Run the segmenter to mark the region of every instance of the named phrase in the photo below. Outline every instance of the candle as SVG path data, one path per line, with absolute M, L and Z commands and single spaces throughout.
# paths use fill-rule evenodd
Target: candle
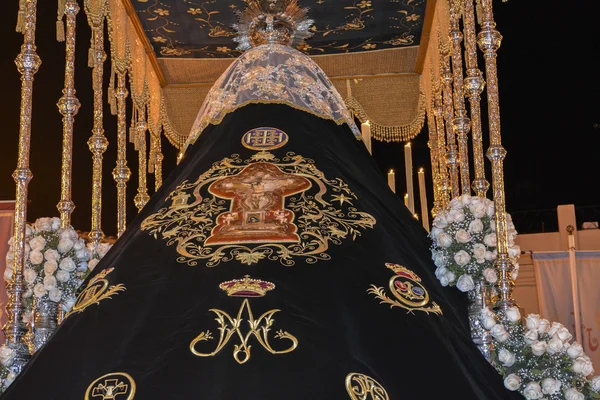
M 409 194 L 405 193 L 404 198 L 404 204 L 407 208 L 409 207 L 408 202 L 408 195 Z
M 424 173 L 424 169 L 420 168 L 418 172 L 418 177 L 420 197 L 421 219 L 424 228 L 429 232 L 429 221 L 427 201 L 426 194 L 426 190 Z
M 367 119 L 367 121 L 361 124 L 361 130 L 363 141 L 366 147 L 370 154 L 372 154 L 371 143 L 371 132 L 370 123 Z
M 413 180 L 412 155 L 411 148 L 411 143 L 409 142 L 404 146 L 405 156 L 406 184 L 408 196 L 408 207 L 411 212 L 411 214 L 415 214 L 414 207 L 414 203 Z
M 395 193 L 396 193 L 395 182 L 395 174 L 394 169 L 390 169 L 388 173 L 388 184 L 391 190 Z

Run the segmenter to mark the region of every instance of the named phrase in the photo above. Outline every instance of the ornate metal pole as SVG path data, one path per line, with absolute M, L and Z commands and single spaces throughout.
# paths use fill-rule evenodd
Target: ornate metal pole
M 147 192 L 146 178 L 147 166 L 147 159 L 146 132 L 148 127 L 145 119 L 144 110 L 140 110 L 138 113 L 138 120 L 136 124 L 136 139 L 138 146 L 139 174 L 139 178 L 138 191 L 134 199 L 134 204 L 138 209 L 138 213 L 142 209 L 149 200 L 149 196 Z
M 102 168 L 103 154 L 106 150 L 108 145 L 108 141 L 104 135 L 103 122 L 103 64 L 106 59 L 106 54 L 104 50 L 104 13 L 87 9 L 88 19 L 92 32 L 92 49 L 91 60 L 93 64 L 94 119 L 94 124 L 91 137 L 88 141 L 88 146 L 93 155 L 92 196 L 92 207 L 91 230 L 89 236 L 91 242 L 96 244 L 100 242 L 104 236 L 101 227 L 102 201 Z
M 482 74 L 478 67 L 477 56 L 477 48 L 475 26 L 475 14 L 473 0 L 464 0 L 463 15 L 463 20 L 465 39 L 465 61 L 467 78 L 465 78 L 464 85 L 469 99 L 472 130 L 473 158 L 475 178 L 471 184 L 477 196 L 485 197 L 490 184 L 485 178 L 484 159 L 482 139 L 481 114 L 481 94 L 484 88 L 485 84 Z
M 57 104 L 59 111 L 63 117 L 63 140 L 62 155 L 61 178 L 61 199 L 57 205 L 61 218 L 61 227 L 65 228 L 70 226 L 71 220 L 71 215 L 75 207 L 71 197 L 72 189 L 72 148 L 74 125 L 74 118 L 80 107 L 80 103 L 75 94 L 76 92 L 74 86 L 75 64 L 76 24 L 76 17 L 80 9 L 76 0 L 66 0 L 64 12 L 66 16 L 66 55 L 63 96 L 59 100 Z
M 21 93 L 19 143 L 17 167 L 13 174 L 16 185 L 16 195 L 14 233 L 14 239 L 15 253 L 13 278 L 7 282 L 8 301 L 6 308 L 8 320 L 3 329 L 6 339 L 6 345 L 15 352 L 15 358 L 10 370 L 19 374 L 29 359 L 30 354 L 28 348 L 23 342 L 23 337 L 26 333 L 27 329 L 22 320 L 23 311 L 22 296 L 25 291 L 23 272 L 26 253 L 25 247 L 27 212 L 28 185 L 33 176 L 29 167 L 31 132 L 32 100 L 34 76 L 42 63 L 36 52 L 35 40 L 37 0 L 26 0 L 25 4 L 22 31 L 24 35 L 24 41 L 20 52 L 15 61 L 18 70 L 21 75 Z
M 131 172 L 127 165 L 126 154 L 127 137 L 126 104 L 126 100 L 128 93 L 126 86 L 126 78 L 124 70 L 117 68 L 117 87 L 115 92 L 115 96 L 117 101 L 117 159 L 115 167 L 112 174 L 117 186 L 117 228 L 119 238 L 126 229 L 126 191 L 127 183 L 131 176 Z
M 432 111 L 428 111 L 427 116 L 429 136 L 428 146 L 430 150 L 432 173 L 433 189 L 434 199 L 432 213 L 434 217 L 442 207 L 441 203 L 440 194 L 441 186 L 440 182 L 439 159 L 439 151 L 437 137 L 437 128 L 435 122 L 435 118 Z
M 453 76 L 451 72 L 449 51 L 446 49 L 442 51 L 443 66 L 442 64 L 443 94 L 444 118 L 446 126 L 447 142 L 446 162 L 450 171 L 450 179 L 451 197 L 454 198 L 460 196 L 459 175 L 459 155 L 457 150 L 456 139 L 452 126 L 453 114 L 453 99 L 452 88 Z
M 493 19 L 492 0 L 481 0 L 483 12 L 483 19 L 478 37 L 478 44 L 484 55 L 487 84 L 488 116 L 489 124 L 490 146 L 486 154 L 492 165 L 492 183 L 495 209 L 497 244 L 498 257 L 495 264 L 500 276 L 497 284 L 499 291 L 499 299 L 495 307 L 499 309 L 505 309 L 515 304 L 512 294 L 513 282 L 511 276 L 514 267 L 508 255 L 508 243 L 507 220 L 505 208 L 503 161 L 506 155 L 506 151 L 501 144 L 499 97 L 497 74 L 496 53 L 501 44 L 502 36 L 495 28 L 496 24 Z
M 467 116 L 465 107 L 464 94 L 463 69 L 461 45 L 463 36 L 460 30 L 459 23 L 458 10 L 459 4 L 458 0 L 452 0 L 449 2 L 450 26 L 450 39 L 452 46 L 451 61 L 452 59 L 454 106 L 454 117 L 452 120 L 452 128 L 458 138 L 461 187 L 461 194 L 470 194 L 470 183 L 468 153 L 468 133 L 470 129 L 470 120 Z
M 441 207 L 446 207 L 449 201 L 450 195 L 450 189 L 448 181 L 448 167 L 446 163 L 446 147 L 444 123 L 440 84 L 438 83 L 434 89 L 434 105 L 433 110 L 436 123 L 437 134 L 438 154 L 440 181 L 440 195 Z
M 155 184 L 155 192 L 159 190 L 160 186 L 162 186 L 162 162 L 164 158 L 162 152 L 161 139 L 160 133 L 152 138 L 153 142 L 153 146 L 155 149 L 155 160 L 154 164 Z

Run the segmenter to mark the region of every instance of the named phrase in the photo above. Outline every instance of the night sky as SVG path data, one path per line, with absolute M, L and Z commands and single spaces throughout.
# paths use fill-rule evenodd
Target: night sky
M 508 153 L 505 163 L 505 180 L 508 211 L 522 224 L 519 231 L 540 230 L 524 217 L 551 215 L 558 204 L 572 204 L 579 207 L 600 205 L 600 191 L 597 177 L 600 142 L 600 81 L 598 77 L 600 61 L 600 25 L 595 21 L 600 7 L 594 0 L 584 2 L 512 0 L 507 2 L 495 1 L 495 15 L 498 29 L 504 38 L 498 56 L 498 67 L 503 144 Z M 62 93 L 64 70 L 64 44 L 55 41 L 56 1 L 38 1 L 37 51 L 44 63 L 35 77 L 32 134 L 31 167 L 34 177 L 29 187 L 29 221 L 44 216 L 59 216 L 55 205 L 60 199 L 60 179 L 62 119 L 55 105 Z M 11 175 L 16 166 L 19 117 L 20 81 L 14 63 L 23 37 L 14 31 L 18 1 L 12 0 L 3 5 L 4 23 L 0 25 L 0 33 L 4 43 L 0 64 L 2 83 L 0 118 L 2 122 L 2 139 L 0 163 L 0 199 L 14 199 L 15 187 Z M 75 121 L 73 199 L 76 205 L 72 218 L 75 229 L 90 230 L 91 156 L 86 143 L 92 128 L 91 70 L 86 66 L 90 35 L 83 10 L 78 17 L 76 83 L 77 95 L 82 105 Z M 116 158 L 116 117 L 111 115 L 106 104 L 104 125 L 105 133 L 111 144 L 104 157 L 103 231 L 110 236 L 116 232 L 115 187 L 111 174 Z M 384 175 L 390 168 L 396 169 L 398 194 L 404 193 L 403 144 L 374 142 L 373 153 Z M 413 156 L 415 171 L 422 166 L 429 172 L 430 164 L 426 130 L 413 141 Z M 133 173 L 128 185 L 128 220 L 135 216 L 136 210 L 132 203 L 137 187 L 137 155 L 129 143 L 128 163 Z M 175 167 L 177 151 L 163 138 L 164 177 Z M 153 179 L 149 174 L 148 187 L 153 189 Z M 428 197 L 433 200 L 430 187 Z

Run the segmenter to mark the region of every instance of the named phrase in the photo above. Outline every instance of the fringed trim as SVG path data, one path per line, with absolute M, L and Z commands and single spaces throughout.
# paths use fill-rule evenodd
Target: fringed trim
M 23 33 L 24 33 L 25 29 L 25 22 L 26 4 L 25 0 L 19 0 L 19 7 L 16 26 L 16 32 Z
M 358 118 L 361 123 L 369 121 L 371 129 L 371 136 L 379 141 L 392 142 L 400 142 L 412 140 L 420 132 L 423 127 L 426 111 L 426 105 L 425 96 L 422 90 L 420 90 L 418 111 L 417 115 L 413 121 L 405 125 L 399 126 L 389 126 L 381 125 L 369 117 L 359 102 L 350 95 L 345 101 L 351 112 Z
M 56 25 L 56 38 L 58 42 L 65 42 L 65 27 L 63 21 L 63 17 L 65 14 L 66 0 L 58 0 L 57 18 Z
M 161 105 L 160 118 L 163 129 L 165 136 L 171 144 L 180 150 L 183 150 L 188 136 L 181 135 L 172 125 L 168 116 L 166 108 L 164 96 L 161 99 Z

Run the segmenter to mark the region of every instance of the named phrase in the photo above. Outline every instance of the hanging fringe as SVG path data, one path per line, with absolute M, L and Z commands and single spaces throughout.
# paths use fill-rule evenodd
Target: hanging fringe
M 63 21 L 63 17 L 65 13 L 66 1 L 67 0 L 58 0 L 57 18 L 56 27 L 56 38 L 58 42 L 64 42 L 65 40 L 65 29 Z
M 149 153 L 148 167 L 148 171 L 150 174 L 154 174 L 155 170 L 156 158 L 156 151 L 154 147 L 154 144 L 152 144 L 151 147 L 151 149 Z
M 95 65 L 95 58 L 94 53 L 95 43 L 94 36 L 94 32 L 92 32 L 92 35 L 90 41 L 90 47 L 88 51 L 88 67 L 93 68 Z
M 476 14 L 477 23 L 480 25 L 482 24 L 483 20 L 483 9 L 480 0 L 477 0 L 475 8 Z
M 132 110 L 132 114 L 131 123 L 129 131 L 129 139 L 130 143 L 133 143 L 134 145 L 135 150 L 138 150 L 137 132 L 136 125 L 135 121 L 137 120 L 137 107 L 134 106 Z
M 23 33 L 24 33 L 25 27 L 25 10 L 26 6 L 25 4 L 25 0 L 20 0 L 19 3 L 19 8 L 18 12 L 16 28 L 16 32 Z
M 108 101 L 110 108 L 110 112 L 112 115 L 116 115 L 117 113 L 116 95 L 115 84 L 115 72 L 114 63 L 111 63 L 111 68 L 110 77 L 107 96 L 108 94 Z

